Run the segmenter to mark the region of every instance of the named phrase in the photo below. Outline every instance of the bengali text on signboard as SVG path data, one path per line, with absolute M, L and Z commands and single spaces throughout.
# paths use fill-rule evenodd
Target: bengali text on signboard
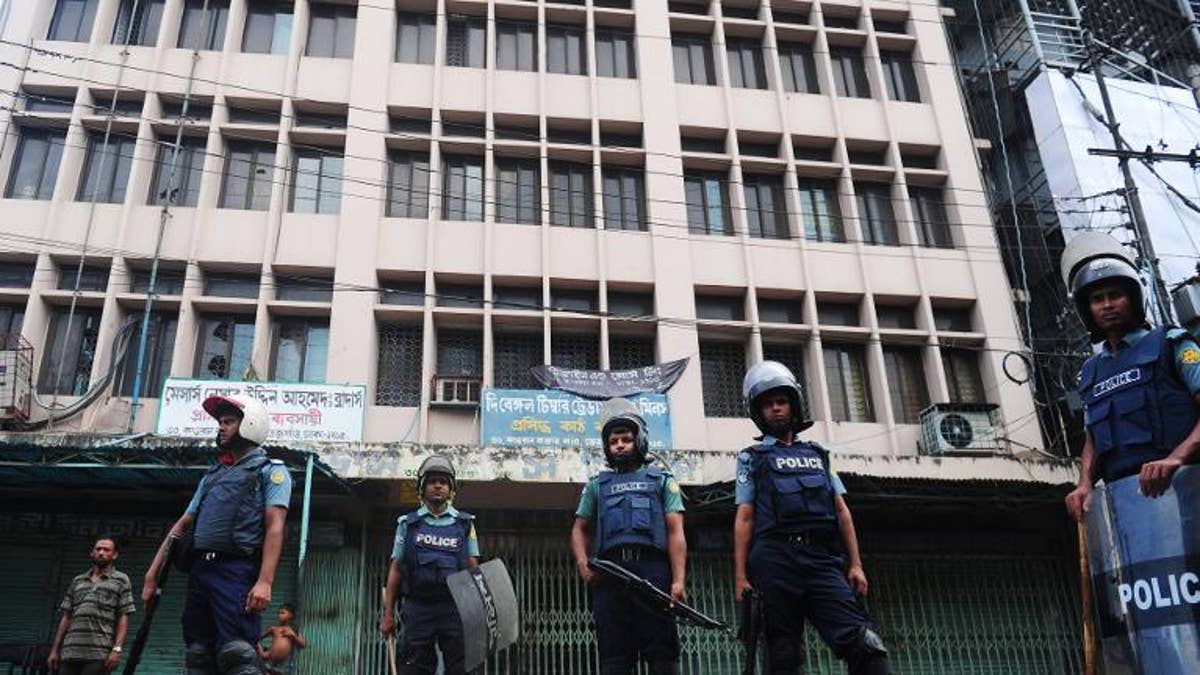
M 482 445 L 506 447 L 545 447 L 600 448 L 599 434 L 605 402 L 588 399 L 561 391 L 549 390 L 490 389 L 483 392 L 481 401 Z M 668 399 L 663 394 L 641 394 L 628 398 L 639 407 L 648 427 L 651 450 L 671 447 L 671 431 Z

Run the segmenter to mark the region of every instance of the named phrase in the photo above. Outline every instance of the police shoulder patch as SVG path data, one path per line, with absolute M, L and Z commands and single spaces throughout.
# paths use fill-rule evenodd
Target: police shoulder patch
M 286 470 L 277 468 L 272 471 L 270 475 L 270 481 L 276 485 L 280 485 L 284 483 L 286 478 Z
M 674 493 L 678 493 L 680 491 L 680 487 L 677 481 L 670 477 L 667 481 L 667 488 L 670 492 Z
M 1200 349 L 1193 347 L 1185 348 L 1180 355 L 1180 360 L 1183 364 L 1192 365 L 1200 363 Z

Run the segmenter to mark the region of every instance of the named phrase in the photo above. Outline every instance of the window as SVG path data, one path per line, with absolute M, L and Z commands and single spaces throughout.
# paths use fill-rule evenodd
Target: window
M 592 145 L 592 136 L 590 128 L 577 129 L 548 126 L 547 131 L 547 140 L 551 143 L 577 145 Z M 530 127 L 530 131 L 515 140 L 537 140 L 537 131 Z M 498 127 L 497 138 L 501 135 Z
M 551 364 L 557 367 L 584 370 L 598 370 L 600 365 L 599 352 L 599 335 L 594 333 L 586 334 L 563 333 L 557 330 L 552 332 L 551 339 Z
M 603 204 L 605 229 L 646 231 L 644 180 L 642 170 L 606 168 L 603 172 Z
M 7 349 L 14 349 L 19 341 L 15 338 L 20 336 L 23 324 L 25 305 L 0 305 L 0 348 Z
M 161 143 L 158 148 L 154 170 L 154 176 L 147 204 L 160 205 L 169 202 L 174 205 L 192 207 L 197 205 L 205 158 L 206 138 L 185 137 L 182 137 L 177 157 L 175 156 L 173 144 Z
M 542 298 L 540 286 L 506 286 L 493 285 L 493 308 L 503 310 L 521 310 L 528 311 L 542 309 Z
M 873 16 L 871 21 L 876 32 L 902 34 L 906 34 L 906 19 L 902 18 L 889 19 Z
M 711 340 L 701 340 L 699 345 L 704 413 L 707 417 L 724 417 L 729 418 L 744 417 L 745 411 L 741 396 L 740 386 L 745 372 L 745 348 L 743 343 Z
M 763 342 L 763 359 L 776 361 L 784 365 L 792 372 L 802 390 L 801 403 L 802 409 L 801 413 L 806 419 L 811 419 L 811 397 L 807 385 L 804 353 L 806 348 L 802 342 L 792 342 L 781 343 Z
M 856 165 L 863 165 L 884 166 L 888 165 L 888 159 L 886 146 L 878 149 L 847 148 L 847 158 L 849 164 Z
M 986 399 L 981 376 L 978 365 L 978 356 L 975 351 L 964 349 L 951 349 L 943 347 L 941 351 L 941 360 L 946 377 L 949 401 L 956 403 L 985 403 Z
M 823 325 L 850 326 L 860 326 L 860 317 L 858 304 L 854 302 L 841 302 L 823 301 L 817 303 L 818 322 Z
M 122 203 L 125 198 L 126 188 L 133 157 L 135 139 L 122 136 L 110 135 L 106 143 L 103 133 L 92 133 L 89 138 L 82 179 L 77 194 L 77 200 L 110 203 Z
M 259 293 L 260 277 L 258 273 L 248 274 L 241 273 L 212 271 L 205 274 L 205 283 L 204 296 L 258 299 Z
M 876 305 L 877 320 L 879 328 L 888 329 L 916 329 L 914 307 L 899 305 Z
M 760 322 L 768 323 L 803 324 L 803 299 L 799 297 L 787 299 L 758 297 L 758 317 Z
M 335 214 L 340 210 L 342 183 L 343 157 L 339 154 L 334 154 L 330 151 L 304 149 L 295 151 L 294 178 L 290 211 L 297 213 L 322 214 Z
M 593 204 L 592 171 L 589 165 L 560 162 L 550 162 L 549 167 L 550 174 L 549 187 L 550 209 L 550 223 L 555 226 L 593 228 Z
M 861 52 L 858 48 L 831 47 L 830 52 L 831 63 L 833 67 L 836 89 L 839 96 L 847 97 L 870 98 L 871 94 L 863 57 Z
M 961 332 L 971 332 L 973 329 L 972 312 L 970 308 L 957 308 L 933 307 L 933 317 L 936 330 L 940 331 Z
M 274 143 L 252 142 L 230 142 L 227 156 L 220 203 L 221 208 L 228 208 L 264 211 L 268 209 L 274 175 L 275 147 Z
M 437 296 L 436 300 L 439 307 L 463 308 L 479 309 L 483 307 L 483 292 L 482 285 L 439 283 L 437 287 Z
M 726 48 L 730 78 L 730 86 L 743 88 L 764 89 L 767 82 L 762 52 L 760 44 L 755 40 L 736 38 L 728 38 Z
M 859 221 L 862 239 L 865 243 L 879 245 L 896 245 L 900 244 L 893 210 L 889 186 L 857 183 L 855 188 L 859 213 Z
M 332 279 L 307 276 L 298 276 L 276 275 L 276 300 L 287 301 L 313 302 L 328 303 L 332 301 L 333 287 L 334 283 Z
M 595 35 L 595 42 L 597 75 L 601 77 L 637 78 L 635 46 L 632 32 L 624 29 L 597 27 Z
M 74 91 L 51 95 L 25 91 L 23 95 L 25 100 L 24 111 L 29 112 L 43 112 L 69 115 L 73 111 L 75 95 Z
M 442 220 L 483 221 L 483 169 L 482 160 L 477 157 L 453 156 L 448 155 L 444 157 L 443 181 Z
M 229 0 L 195 0 L 185 0 L 177 47 L 187 49 L 213 50 L 218 51 L 223 49 L 223 43 L 229 11 Z M 207 3 L 207 12 L 204 10 Z
M 610 370 L 626 370 L 648 366 L 656 363 L 655 350 L 655 338 L 651 336 L 619 335 L 610 335 L 609 346 Z
M 801 215 L 804 225 L 806 237 L 811 240 L 823 242 L 844 242 L 845 237 L 836 186 L 830 181 L 800 180 L 798 184 Z
M 180 295 L 184 286 L 185 272 L 181 269 L 171 269 L 160 266 L 156 273 L 154 281 L 154 295 Z M 149 292 L 151 269 L 130 269 L 130 280 L 129 291 L 133 293 L 144 294 Z
M 551 289 L 550 307 L 551 311 L 562 311 L 586 313 L 598 311 L 598 295 L 596 290 L 586 289 Z
M 583 27 L 566 25 L 546 25 L 546 64 L 547 72 L 577 75 L 587 75 L 587 62 L 584 38 L 585 32 Z
M 382 406 L 413 407 L 420 405 L 422 375 L 423 345 L 423 332 L 420 325 L 391 324 L 380 324 L 377 329 L 378 345 L 377 379 L 374 404 Z
M 345 129 L 347 125 L 347 114 L 343 112 L 317 112 L 301 110 L 296 110 L 293 118 L 294 126 L 299 127 L 309 127 L 323 129 Z
M 406 111 L 394 113 L 389 119 L 389 129 L 391 133 L 404 134 L 415 134 L 430 135 L 432 130 L 432 122 L 429 110 L 423 111 Z
M 486 48 L 486 35 L 485 20 L 481 18 L 471 17 L 450 18 L 447 23 L 446 52 L 446 65 L 451 66 L 480 68 L 485 68 Z
M 143 361 L 139 395 L 148 398 L 156 398 L 160 396 L 165 379 L 170 375 L 172 357 L 178 322 L 177 317 L 152 311 L 147 327 L 147 336 Z M 142 330 L 142 315 L 135 315 L 136 327 L 131 334 L 124 358 L 116 373 L 116 380 L 121 396 L 129 397 L 134 395 L 134 388 L 138 372 L 138 356 Z
M 684 178 L 689 230 L 692 234 L 733 235 L 733 222 L 731 217 L 728 190 L 724 174 L 703 172 L 686 172 Z
M 629 132 L 622 132 L 606 130 L 602 127 L 600 130 L 600 135 L 599 144 L 604 147 L 641 148 L 643 143 L 642 136 L 640 128 Z
M 425 285 L 423 281 L 381 281 L 380 304 L 415 306 L 423 306 L 425 301 Z
M 162 116 L 163 120 L 173 120 L 181 118 L 188 122 L 206 121 L 211 119 L 212 113 L 212 103 L 203 103 L 192 100 L 188 102 L 187 110 L 185 115 L 182 101 L 165 99 L 161 100 Z
M 270 107 L 257 107 L 233 105 L 228 106 L 228 119 L 230 123 L 239 124 L 269 125 L 274 126 L 279 124 L 280 115 L 278 102 L 267 101 L 261 103 Z
M 496 332 L 493 337 L 494 349 L 494 386 L 498 388 L 519 389 L 539 389 L 543 387 L 530 373 L 532 368 L 543 363 L 543 342 L 540 334 L 532 333 Z
M 739 153 L 744 156 L 749 156 L 771 158 L 778 158 L 779 152 L 779 144 L 777 140 L 762 142 L 739 138 L 738 147 Z
M 47 36 L 48 40 L 83 42 L 89 42 L 93 22 L 99 0 L 58 0 L 56 5 Z
M 53 193 L 57 174 L 65 140 L 65 131 L 26 128 L 20 130 L 20 138 L 6 191 L 6 197 L 20 199 L 49 200 Z
M 340 58 L 351 58 L 353 54 L 356 26 L 356 6 L 338 4 L 314 3 L 310 6 L 310 20 L 305 55 L 315 57 Z
M 119 6 L 112 37 L 112 43 L 120 45 L 156 46 L 165 0 L 123 0 Z
M 917 230 L 919 241 L 922 246 L 942 248 L 953 248 L 953 242 L 950 232 L 941 190 L 930 188 L 909 187 L 910 203 Z
M 917 102 L 921 100 L 910 52 L 881 51 L 880 56 L 889 98 L 896 101 Z
M 731 321 L 743 321 L 745 317 L 745 303 L 742 296 L 722 295 L 695 295 L 695 302 L 696 316 L 700 319 Z
M 824 17 L 824 24 L 826 28 L 854 30 L 858 29 L 858 16 L 840 16 L 827 13 Z
M 397 38 L 395 60 L 401 63 L 426 64 L 433 64 L 436 38 L 436 15 L 431 15 L 406 12 L 402 12 L 397 15 Z
M 672 35 L 672 43 L 675 78 L 676 82 L 688 84 L 709 85 L 716 84 L 715 70 L 713 61 L 711 39 L 706 35 L 687 35 Z
M 100 328 L 101 309 L 76 307 L 72 316 L 68 307 L 52 310 L 47 341 L 49 346 L 45 349 L 39 377 L 38 392 L 44 394 L 58 394 L 76 396 L 84 394 L 88 389 Z
M 919 420 L 919 413 L 929 405 L 929 398 L 924 376 L 920 349 L 884 346 L 883 351 L 884 362 L 888 383 L 888 390 L 895 422 L 899 424 L 916 424 Z
M 199 346 L 195 371 L 196 378 L 242 379 L 250 365 L 253 347 L 254 329 L 254 317 L 244 317 L 228 318 L 202 317 L 200 323 Z
M 0 261 L 0 287 L 5 288 L 30 288 L 34 274 L 35 266 L 33 262 L 5 261 Z
M 58 269 L 58 278 L 57 289 L 62 290 L 78 290 L 88 292 L 106 292 L 108 283 L 110 267 L 88 266 L 79 267 L 77 263 L 62 263 Z
M 442 329 L 438 331 L 437 343 L 436 375 L 445 376 L 461 376 L 482 378 L 482 335 L 479 331 Z
M 787 91 L 818 94 L 820 90 L 811 44 L 782 43 L 779 47 L 779 54 L 781 70 L 784 86 Z
M 428 155 L 424 153 L 405 152 L 397 151 L 390 154 L 389 164 L 388 201 L 385 214 L 390 217 L 423 218 L 428 217 L 429 181 L 430 169 Z
M 293 5 L 291 1 L 273 0 L 250 0 L 243 37 L 242 52 L 286 55 L 289 49 L 293 22 Z
M 830 404 L 833 421 L 842 422 L 873 422 L 875 418 L 870 397 L 868 376 L 866 371 L 863 346 L 857 345 L 842 345 L 825 343 L 823 350 L 824 364 L 828 383 Z
M 539 224 L 541 220 L 540 185 L 540 172 L 538 160 L 520 160 L 497 158 L 495 162 L 495 193 L 497 197 L 496 214 L 496 222 L 507 223 Z
M 496 68 L 502 70 L 527 71 L 532 72 L 538 70 L 537 49 L 537 25 L 498 20 L 496 27 Z
M 745 175 L 743 179 L 744 183 L 744 193 L 747 223 L 750 236 L 760 238 L 787 239 L 790 235 L 781 179 L 777 176 Z
M 329 336 L 328 321 L 302 318 L 278 319 L 275 326 L 271 375 L 271 380 L 285 382 L 302 382 L 323 383 L 325 379 Z
M 608 314 L 612 317 L 652 317 L 654 313 L 654 298 L 652 293 L 648 293 L 628 291 L 617 291 L 609 290 L 608 295 Z
M 694 152 L 714 154 L 725 154 L 726 150 L 724 136 L 712 137 L 681 135 L 681 149 L 685 152 Z
M 476 119 L 469 120 L 455 119 L 443 119 L 441 124 L 442 128 L 442 134 L 445 136 L 457 136 L 483 139 L 486 135 L 485 119 L 481 116 Z

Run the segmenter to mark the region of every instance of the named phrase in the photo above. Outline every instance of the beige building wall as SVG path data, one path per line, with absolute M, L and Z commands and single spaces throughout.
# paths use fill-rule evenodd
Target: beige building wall
M 145 296 L 129 292 L 129 270 L 151 261 L 161 231 L 161 256 L 187 273 L 182 294 L 156 299 L 155 309 L 179 315 L 170 373 L 202 377 L 196 355 L 201 317 L 233 311 L 254 318 L 253 368 L 264 379 L 270 378 L 277 319 L 297 316 L 329 319 L 326 382 L 364 384 L 373 403 L 377 391 L 381 324 L 402 323 L 423 329 L 419 407 L 368 406 L 365 431 L 367 443 L 478 444 L 479 412 L 430 405 L 442 334 L 465 329 L 481 336 L 483 387 L 495 382 L 493 335 L 521 329 L 539 335 L 548 361 L 555 336 L 584 335 L 597 342 L 599 365 L 610 366 L 615 335 L 653 335 L 659 362 L 690 356 L 692 363 L 670 393 L 674 447 L 714 453 L 705 481 L 732 477 L 731 453 L 746 444 L 755 430 L 745 418 L 705 416 L 700 341 L 733 340 L 752 364 L 773 344 L 801 345 L 815 438 L 872 465 L 908 475 L 1025 478 L 1033 469 L 999 461 L 916 461 L 920 426 L 900 421 L 892 405 L 883 347 L 904 344 L 918 349 L 930 401 L 947 401 L 949 386 L 939 353 L 950 344 L 976 352 L 986 400 L 999 405 L 1002 435 L 1015 453 L 1041 444 L 1030 390 L 1005 378 L 1000 360 L 1021 343 L 937 4 L 898 2 L 714 2 L 704 5 L 635 0 L 632 8 L 506 0 L 400 0 L 401 10 L 438 15 L 433 65 L 396 63 L 397 15 L 384 0 L 359 2 L 352 58 L 305 57 L 313 0 L 296 0 L 286 54 L 241 53 L 248 0 L 231 0 L 222 49 L 193 52 L 175 47 L 185 1 L 166 0 L 156 47 L 110 44 L 120 0 L 99 0 L 89 43 L 45 40 L 55 5 L 50 2 L 11 2 L 0 48 L 1 126 L 0 180 L 9 182 L 22 130 L 48 125 L 68 129 L 52 198 L 0 201 L 3 257 L 37 263 L 31 289 L 0 289 L 0 301 L 25 307 L 23 331 L 42 370 L 52 308 L 71 305 L 104 309 L 92 378 L 108 370 L 110 340 L 122 320 L 141 310 Z M 188 125 L 185 134 L 207 139 L 197 206 L 163 209 L 147 203 L 159 141 L 174 141 L 175 127 L 163 119 L 161 99 L 188 94 L 212 106 L 211 119 Z M 124 204 L 95 204 L 76 198 L 86 155 L 85 129 L 103 130 L 113 90 L 145 100 L 141 112 L 114 120 L 110 133 L 137 138 Z M 269 207 L 261 211 L 218 208 L 230 140 L 246 138 L 277 142 Z M 873 422 L 835 422 L 822 346 L 836 341 L 862 345 L 869 382 Z M 290 211 L 295 152 L 313 147 L 344 153 L 340 206 L 334 214 L 303 214 Z M 440 290 L 465 283 L 490 297 L 496 287 L 532 287 L 546 307 L 560 288 L 594 291 L 596 312 L 439 307 Z M 593 227 L 569 228 L 549 225 L 549 164 L 562 159 L 589 164 L 592 172 Z M 539 167 L 541 224 L 497 223 L 496 158 L 533 158 Z M 388 152 L 398 148 L 429 154 L 429 218 L 388 218 Z M 683 176 L 701 168 L 728 176 L 734 235 L 691 234 Z M 482 157 L 485 174 L 482 223 L 442 218 L 443 155 Z M 643 170 L 647 232 L 604 230 L 603 170 L 627 166 Z M 742 182 L 746 174 L 780 176 L 785 191 L 789 237 L 750 237 Z M 808 240 L 797 182 L 816 177 L 835 182 L 847 242 Z M 863 180 L 888 186 L 900 245 L 864 244 L 856 188 Z M 488 68 L 447 67 L 447 16 L 487 17 Z M 922 247 L 908 193 L 917 185 L 942 189 L 954 248 Z M 587 75 L 548 74 L 546 26 L 566 23 L 586 28 Z M 676 83 L 672 34 L 709 34 L 717 85 Z M 536 73 L 496 69 L 496 28 L 516 21 L 538 25 Z M 605 27 L 623 27 L 635 34 L 636 78 L 598 77 L 594 35 Z M 724 44 L 740 37 L 761 41 L 767 87 L 734 88 Z M 811 44 L 820 94 L 786 92 L 777 43 Z M 838 97 L 830 51 L 845 47 L 862 50 L 871 98 Z M 879 50 L 910 51 L 921 102 L 890 101 Z M 107 396 L 64 426 L 102 432 L 125 431 L 131 400 Z M 276 300 L 276 274 L 332 278 L 335 288 L 330 303 Z M 205 296 L 205 275 L 230 269 L 262 276 L 256 300 Z M 651 293 L 657 323 L 606 315 L 610 292 Z M 112 270 L 106 289 L 74 294 L 57 269 L 74 271 L 80 256 Z M 742 297 L 742 320 L 697 319 L 697 295 Z M 424 284 L 423 305 L 385 304 L 375 288 L 402 282 Z M 817 307 L 831 300 L 857 303 L 858 326 L 823 325 Z M 73 98 L 72 112 L 28 114 L 18 92 Z M 799 323 L 772 323 L 759 318 L 760 299 L 788 299 L 800 309 Z M 279 109 L 277 124 L 230 122 L 229 104 Z M 297 113 L 344 112 L 345 128 L 300 128 Z M 913 328 L 880 327 L 878 306 L 912 307 Z M 936 330 L 935 314 L 944 309 L 968 310 L 969 331 Z M 429 133 L 392 132 L 391 116 L 427 116 Z M 591 132 L 592 144 L 548 143 L 549 128 Z M 723 141 L 725 152 L 684 151 L 680 134 Z M 143 400 L 133 429 L 153 430 L 158 401 Z M 595 142 L 612 133 L 641 136 L 641 148 L 619 148 Z M 453 135 L 444 122 L 481 124 L 482 137 Z M 496 130 L 518 124 L 532 131 L 528 141 L 497 137 Z M 827 160 L 796 155 L 796 148 L 829 148 Z M 744 151 L 767 143 L 779 148 L 774 159 Z M 904 164 L 917 156 L 937 158 L 923 169 Z M 882 163 L 855 164 L 863 154 L 875 154 Z

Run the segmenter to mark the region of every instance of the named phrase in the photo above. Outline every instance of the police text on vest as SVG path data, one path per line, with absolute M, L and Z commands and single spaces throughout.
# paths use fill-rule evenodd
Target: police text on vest
M 415 534 L 416 543 L 438 548 L 457 548 L 459 543 L 459 537 L 440 536 L 422 533 Z
M 1141 381 L 1142 373 L 1140 368 L 1134 368 L 1110 377 L 1094 385 L 1093 392 L 1093 396 L 1097 397 L 1125 385 Z
M 819 457 L 774 457 L 776 470 L 797 469 L 809 469 L 824 470 L 824 465 Z

